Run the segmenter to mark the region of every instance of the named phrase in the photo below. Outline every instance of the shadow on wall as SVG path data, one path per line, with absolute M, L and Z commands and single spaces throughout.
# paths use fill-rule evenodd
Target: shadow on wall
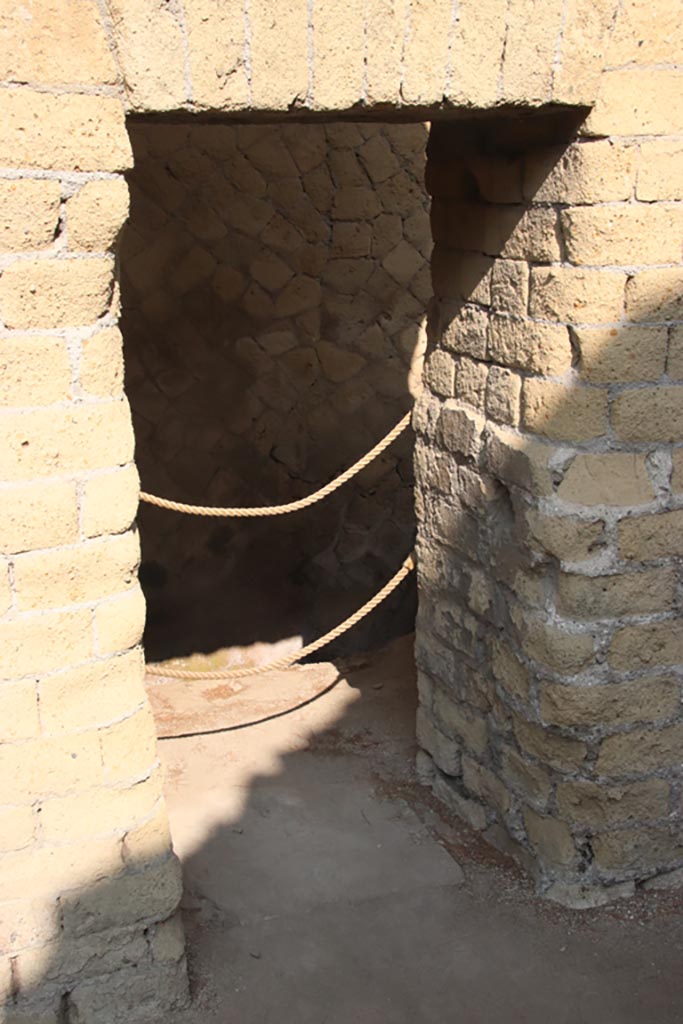
M 234 1017 L 243 1024 L 258 1024 L 265 1020 L 376 1024 L 443 1024 L 456 1001 L 468 1020 L 497 1021 L 503 1005 L 509 1018 L 544 1024 L 560 1004 L 567 1022 L 578 1017 L 638 1024 L 649 1015 L 660 1024 L 677 1024 L 683 993 L 676 965 L 678 926 L 675 912 L 659 916 L 594 912 L 587 917 L 541 907 L 510 865 L 462 828 L 443 820 L 413 774 L 415 683 L 405 639 L 381 656 L 381 688 L 376 667 L 338 674 L 330 665 L 292 681 L 267 679 L 245 706 L 275 709 L 295 696 L 312 695 L 306 710 L 241 727 L 223 735 L 164 743 L 164 758 L 170 779 L 171 816 L 180 833 L 184 881 L 184 914 L 193 1003 L 186 1011 L 182 932 L 176 916 L 146 929 L 124 927 L 138 894 L 156 896 L 159 917 L 173 909 L 180 890 L 150 852 L 127 880 L 112 878 L 63 897 L 54 946 L 18 959 L 16 1005 L 8 1008 L 8 1024 L 34 1024 L 220 1024 Z M 226 715 L 232 724 L 241 720 L 228 699 L 198 700 L 194 709 Z M 644 949 L 654 970 L 641 971 Z
M 423 177 L 427 131 L 425 125 L 301 124 L 244 126 L 131 123 L 135 168 L 130 177 L 131 213 L 122 243 L 121 268 L 126 388 L 132 407 L 143 490 L 186 502 L 211 505 L 273 505 L 305 496 L 335 477 L 381 439 L 411 405 L 409 374 L 424 342 L 425 311 L 431 292 L 429 264 L 431 241 Z M 192 518 L 142 505 L 139 517 L 143 556 L 141 578 L 148 604 L 146 648 L 151 660 L 300 635 L 305 643 L 329 629 L 371 596 L 396 570 L 413 544 L 412 441 L 407 433 L 359 477 L 313 509 L 283 517 L 249 520 Z M 388 603 L 371 626 L 361 626 L 347 642 L 357 648 L 411 629 L 414 615 L 414 591 Z
M 661 275 L 613 271 L 628 305 L 612 329 L 572 328 L 575 344 L 562 380 L 566 388 L 547 401 L 542 416 L 544 443 L 510 432 L 518 441 L 503 444 L 508 428 L 486 408 L 490 420 L 483 438 L 469 428 L 484 419 L 474 408 L 458 419 L 440 410 L 455 408 L 455 401 L 423 402 L 418 418 L 420 475 L 422 600 L 417 653 L 423 706 L 440 689 L 459 708 L 459 725 L 481 721 L 487 743 L 484 754 L 472 756 L 470 738 L 454 737 L 454 717 L 439 756 L 454 754 L 449 786 L 463 794 L 461 766 L 469 762 L 468 779 L 484 780 L 490 787 L 483 803 L 471 788 L 466 794 L 471 807 L 478 805 L 485 837 L 500 843 L 492 802 L 503 792 L 489 781 L 501 777 L 503 759 L 528 757 L 519 721 L 540 722 L 536 702 L 543 692 L 573 689 L 575 665 L 547 667 L 555 647 L 546 623 L 556 610 L 558 573 L 562 564 L 570 571 L 577 559 L 569 551 L 583 550 L 581 571 L 597 577 L 658 566 L 671 550 L 671 528 L 650 534 L 649 548 L 637 553 L 627 538 L 638 537 L 638 515 L 653 512 L 664 519 L 682 505 L 683 483 L 678 450 L 661 443 L 660 430 L 680 438 L 670 383 L 683 380 L 681 333 L 669 325 L 681 317 L 680 295 L 663 289 Z M 51 948 L 32 949 L 31 921 L 13 925 L 17 955 L 13 1000 L 8 1017 L 40 1005 L 46 1024 L 148 1024 L 150 1002 L 164 990 L 168 1008 L 182 1000 L 175 964 L 182 951 L 172 914 L 180 893 L 153 853 L 140 856 L 134 875 L 117 875 L 113 862 L 75 894 L 75 870 L 65 864 L 64 896 L 46 908 L 56 926 Z M 582 643 L 571 645 L 572 657 L 589 655 L 591 677 L 578 683 L 621 687 L 628 720 L 577 730 L 545 713 L 544 734 L 582 746 L 580 770 L 589 780 L 595 770 L 594 751 L 605 735 L 622 736 L 631 749 L 625 765 L 630 782 L 637 776 L 643 743 L 637 683 L 656 688 L 660 727 L 680 716 L 680 679 L 668 670 L 678 655 L 667 646 L 666 632 L 680 622 L 674 584 L 657 591 L 649 574 L 616 617 L 607 617 L 598 605 L 561 606 L 562 614 Z M 620 843 L 620 826 L 604 828 L 598 837 L 589 825 L 571 824 L 576 848 L 592 848 L 598 859 L 587 865 L 595 880 L 617 876 L 635 881 L 683 863 L 683 840 L 679 824 L 668 815 L 660 822 L 651 817 L 639 848 Z M 268 814 L 273 801 L 271 779 L 278 774 L 300 797 L 307 789 L 298 772 L 311 770 L 306 752 L 289 755 L 273 767 L 266 783 L 257 775 L 242 792 L 245 807 L 227 819 L 191 855 L 188 872 L 201 871 L 203 863 L 229 858 L 237 839 L 247 848 L 242 857 L 256 856 L 239 824 L 248 813 Z M 610 404 L 610 426 L 597 439 L 566 442 L 567 421 L 575 422 L 580 375 Z M 547 796 L 540 797 L 509 778 L 503 818 L 513 831 L 528 810 L 541 817 L 564 773 L 530 758 L 548 780 Z M 137 883 L 159 894 L 159 917 L 170 917 L 168 926 L 151 926 L 146 936 L 126 925 Z M 575 486 L 603 489 L 604 504 L 595 509 L 595 490 L 586 492 L 585 507 L 565 516 L 562 529 L 549 528 L 543 516 Z M 488 361 L 467 348 L 478 335 L 463 329 L 449 334 L 447 351 L 458 350 L 462 387 L 470 386 L 461 366 Z M 309 949 L 320 947 L 327 978 L 337 949 L 329 944 L 335 914 L 312 930 Z M 626 472 L 590 471 L 586 459 L 606 455 L 617 445 Z M 467 260 L 466 302 L 471 302 L 491 263 L 486 257 L 477 274 Z M 260 849 L 265 872 L 273 871 L 282 890 L 288 885 L 286 859 L 270 865 L 268 849 Z M 652 401 L 661 417 L 636 416 L 637 427 L 626 426 L 625 410 Z M 524 671 L 500 670 L 500 641 L 512 646 Z M 475 478 L 484 458 L 495 482 L 486 494 Z M 235 929 L 235 955 L 248 965 L 258 950 L 245 950 Z M 617 527 L 613 501 L 633 509 Z M 119 834 L 101 840 L 120 852 L 126 838 Z M 221 885 L 240 886 L 228 863 Z M 622 386 L 627 365 L 641 386 Z M 667 788 L 679 769 L 658 772 Z M 660 612 L 643 610 L 651 600 L 665 600 Z M 541 506 L 530 500 L 545 480 Z M 342 716 L 324 724 L 327 732 L 341 726 Z M 320 871 L 320 860 L 307 860 L 305 870 Z M 480 240 L 479 257 L 490 249 L 490 240 Z M 538 274 L 553 275 L 553 271 L 540 260 Z M 232 919 L 220 915 L 219 927 L 229 929 Z M 109 982 L 108 974 L 121 968 L 120 981 Z M 462 919 L 448 920 L 454 932 L 463 927 Z M 557 870 L 577 870 L 572 858 Z M 519 368 L 510 372 L 526 379 L 534 376 Z M 435 366 L 426 369 L 435 391 Z M 594 421 L 582 411 L 586 431 Z M 196 933 L 201 938 L 204 923 L 200 915 Z M 618 561 L 615 536 L 625 562 Z
M 496 844 L 512 851 L 558 899 L 581 901 L 628 894 L 643 878 L 683 866 L 683 832 L 678 801 L 681 705 L 679 561 L 683 487 L 681 459 L 683 351 L 680 248 L 670 211 L 633 203 L 635 147 L 631 141 L 585 140 L 567 150 L 554 124 L 530 122 L 493 129 L 436 127 L 431 135 L 428 179 L 433 196 L 435 299 L 425 377 L 429 387 L 415 414 L 420 598 L 416 648 L 421 706 L 417 738 L 433 759 L 425 764 L 438 793 Z M 641 224 L 656 224 L 661 213 L 662 230 L 651 235 Z M 632 801 L 647 791 L 647 806 Z M 667 754 L 667 735 L 676 749 Z

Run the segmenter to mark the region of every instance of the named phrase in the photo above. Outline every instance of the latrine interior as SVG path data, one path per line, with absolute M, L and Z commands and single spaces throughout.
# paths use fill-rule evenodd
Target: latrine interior
M 426 342 L 426 309 L 431 293 L 429 262 L 431 243 L 424 169 L 427 126 L 420 124 L 208 124 L 135 122 L 129 126 L 136 164 L 130 175 L 131 212 L 121 247 L 121 279 L 127 391 L 134 418 L 137 459 L 143 490 L 187 503 L 216 506 L 270 506 L 303 497 L 334 478 L 380 440 L 412 405 Z M 375 462 L 335 494 L 306 510 L 285 516 L 250 519 L 194 518 L 142 504 L 139 519 L 142 549 L 141 579 L 148 603 L 146 650 L 154 660 L 296 637 L 305 643 L 329 629 L 371 596 L 394 573 L 413 544 L 412 439 L 408 430 Z M 368 648 L 412 629 L 416 598 L 413 583 L 405 585 L 367 621 L 326 651 L 326 657 Z

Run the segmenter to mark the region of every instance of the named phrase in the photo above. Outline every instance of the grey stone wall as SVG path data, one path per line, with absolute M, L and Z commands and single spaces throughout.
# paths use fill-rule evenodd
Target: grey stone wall
M 409 375 L 424 344 L 424 314 L 431 290 L 428 260 L 431 246 L 424 176 L 426 129 L 423 125 L 307 124 L 236 126 L 136 123 L 130 128 L 136 164 L 130 176 L 131 215 L 122 243 L 121 269 L 127 393 L 132 405 L 142 489 L 186 502 L 225 505 L 276 504 L 303 496 L 334 477 L 379 440 L 411 405 Z M 284 518 L 252 521 L 195 519 L 142 506 L 140 515 L 143 561 L 141 576 L 148 602 L 147 652 L 153 658 L 301 634 L 306 642 L 347 615 L 391 575 L 413 543 L 411 439 L 407 434 L 359 478 L 313 509 Z M 412 628 L 414 597 L 408 586 L 347 640 L 354 649 Z
M 439 795 L 495 844 L 513 853 L 554 899 L 582 906 L 629 894 L 658 874 L 680 882 L 683 848 L 681 812 L 682 660 L 680 601 L 681 448 L 675 445 L 680 417 L 680 297 L 670 283 L 681 274 L 667 264 L 680 256 L 679 208 L 653 205 L 633 138 L 599 139 L 553 117 L 435 126 L 430 139 L 427 180 L 433 199 L 435 301 L 431 307 L 424 391 L 416 412 L 419 607 L 416 651 L 419 671 L 421 768 Z

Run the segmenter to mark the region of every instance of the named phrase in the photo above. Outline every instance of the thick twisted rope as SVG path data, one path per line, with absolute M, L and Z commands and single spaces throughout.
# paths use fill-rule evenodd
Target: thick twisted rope
M 385 450 L 409 426 L 411 415 L 409 411 L 384 438 L 360 459 L 338 477 L 315 492 L 301 499 L 275 506 L 239 507 L 217 507 L 193 505 L 174 501 L 144 492 L 140 493 L 140 500 L 158 507 L 191 515 L 215 517 L 262 517 L 279 515 L 304 509 L 316 503 L 331 494 L 361 471 Z
M 303 659 L 344 634 L 371 612 L 393 592 L 415 567 L 414 558 L 412 554 L 405 559 L 400 568 L 378 593 L 342 623 L 318 639 L 312 642 L 293 655 L 287 655 L 263 665 L 239 668 L 198 671 L 179 669 L 158 664 L 147 664 L 146 671 L 150 675 L 170 678 L 194 680 L 211 679 L 236 679 L 259 675 L 273 670 L 290 668 Z

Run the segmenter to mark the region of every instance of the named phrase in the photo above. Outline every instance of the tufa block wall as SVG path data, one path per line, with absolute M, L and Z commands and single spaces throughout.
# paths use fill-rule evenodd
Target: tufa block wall
M 0 731 L 0 1016 L 9 1021 L 122 1021 L 156 1019 L 187 1000 L 182 930 L 175 914 L 181 892 L 180 869 L 171 847 L 154 729 L 143 686 L 142 631 L 145 605 L 137 580 L 139 545 L 134 522 L 139 495 L 130 412 L 124 393 L 114 246 L 128 213 L 128 191 L 122 173 L 133 161 L 120 96 L 112 91 L 118 74 L 94 5 L 79 3 L 33 5 L 30 10 L 0 3 L 3 79 L 34 83 L 0 88 L 4 124 L 1 163 L 0 312 Z
M 432 291 L 428 261 L 432 243 L 423 178 L 427 132 L 425 125 L 315 124 L 236 126 L 145 123 L 131 129 L 136 166 L 130 176 L 132 213 L 121 244 L 121 278 L 127 393 L 131 401 L 142 489 L 181 500 L 208 505 L 273 505 L 307 495 L 340 473 L 385 435 L 411 405 L 424 345 L 424 313 Z M 306 643 L 349 615 L 395 572 L 398 554 L 413 544 L 412 440 L 407 433 L 374 465 L 331 498 L 301 514 L 258 520 L 218 520 L 180 516 L 143 505 L 140 514 L 143 561 L 141 576 L 150 608 L 144 644 L 151 659 L 300 634 Z M 413 629 L 415 592 L 407 591 L 348 637 L 356 649 Z
M 662 2 L 655 15 L 627 4 L 617 19 L 607 59 L 629 66 L 605 72 L 594 111 L 570 142 L 560 122 L 472 129 L 437 124 L 430 140 L 427 179 L 432 196 L 434 302 L 430 317 L 425 393 L 416 410 L 420 602 L 416 640 L 420 680 L 419 744 L 431 755 L 420 764 L 438 794 L 497 845 L 514 852 L 553 898 L 580 906 L 631 893 L 636 885 L 682 866 L 681 765 L 683 652 L 680 601 L 681 445 L 683 441 L 683 366 L 678 358 L 683 295 L 681 161 L 678 71 L 646 66 L 669 52 L 659 33 L 674 9 Z

